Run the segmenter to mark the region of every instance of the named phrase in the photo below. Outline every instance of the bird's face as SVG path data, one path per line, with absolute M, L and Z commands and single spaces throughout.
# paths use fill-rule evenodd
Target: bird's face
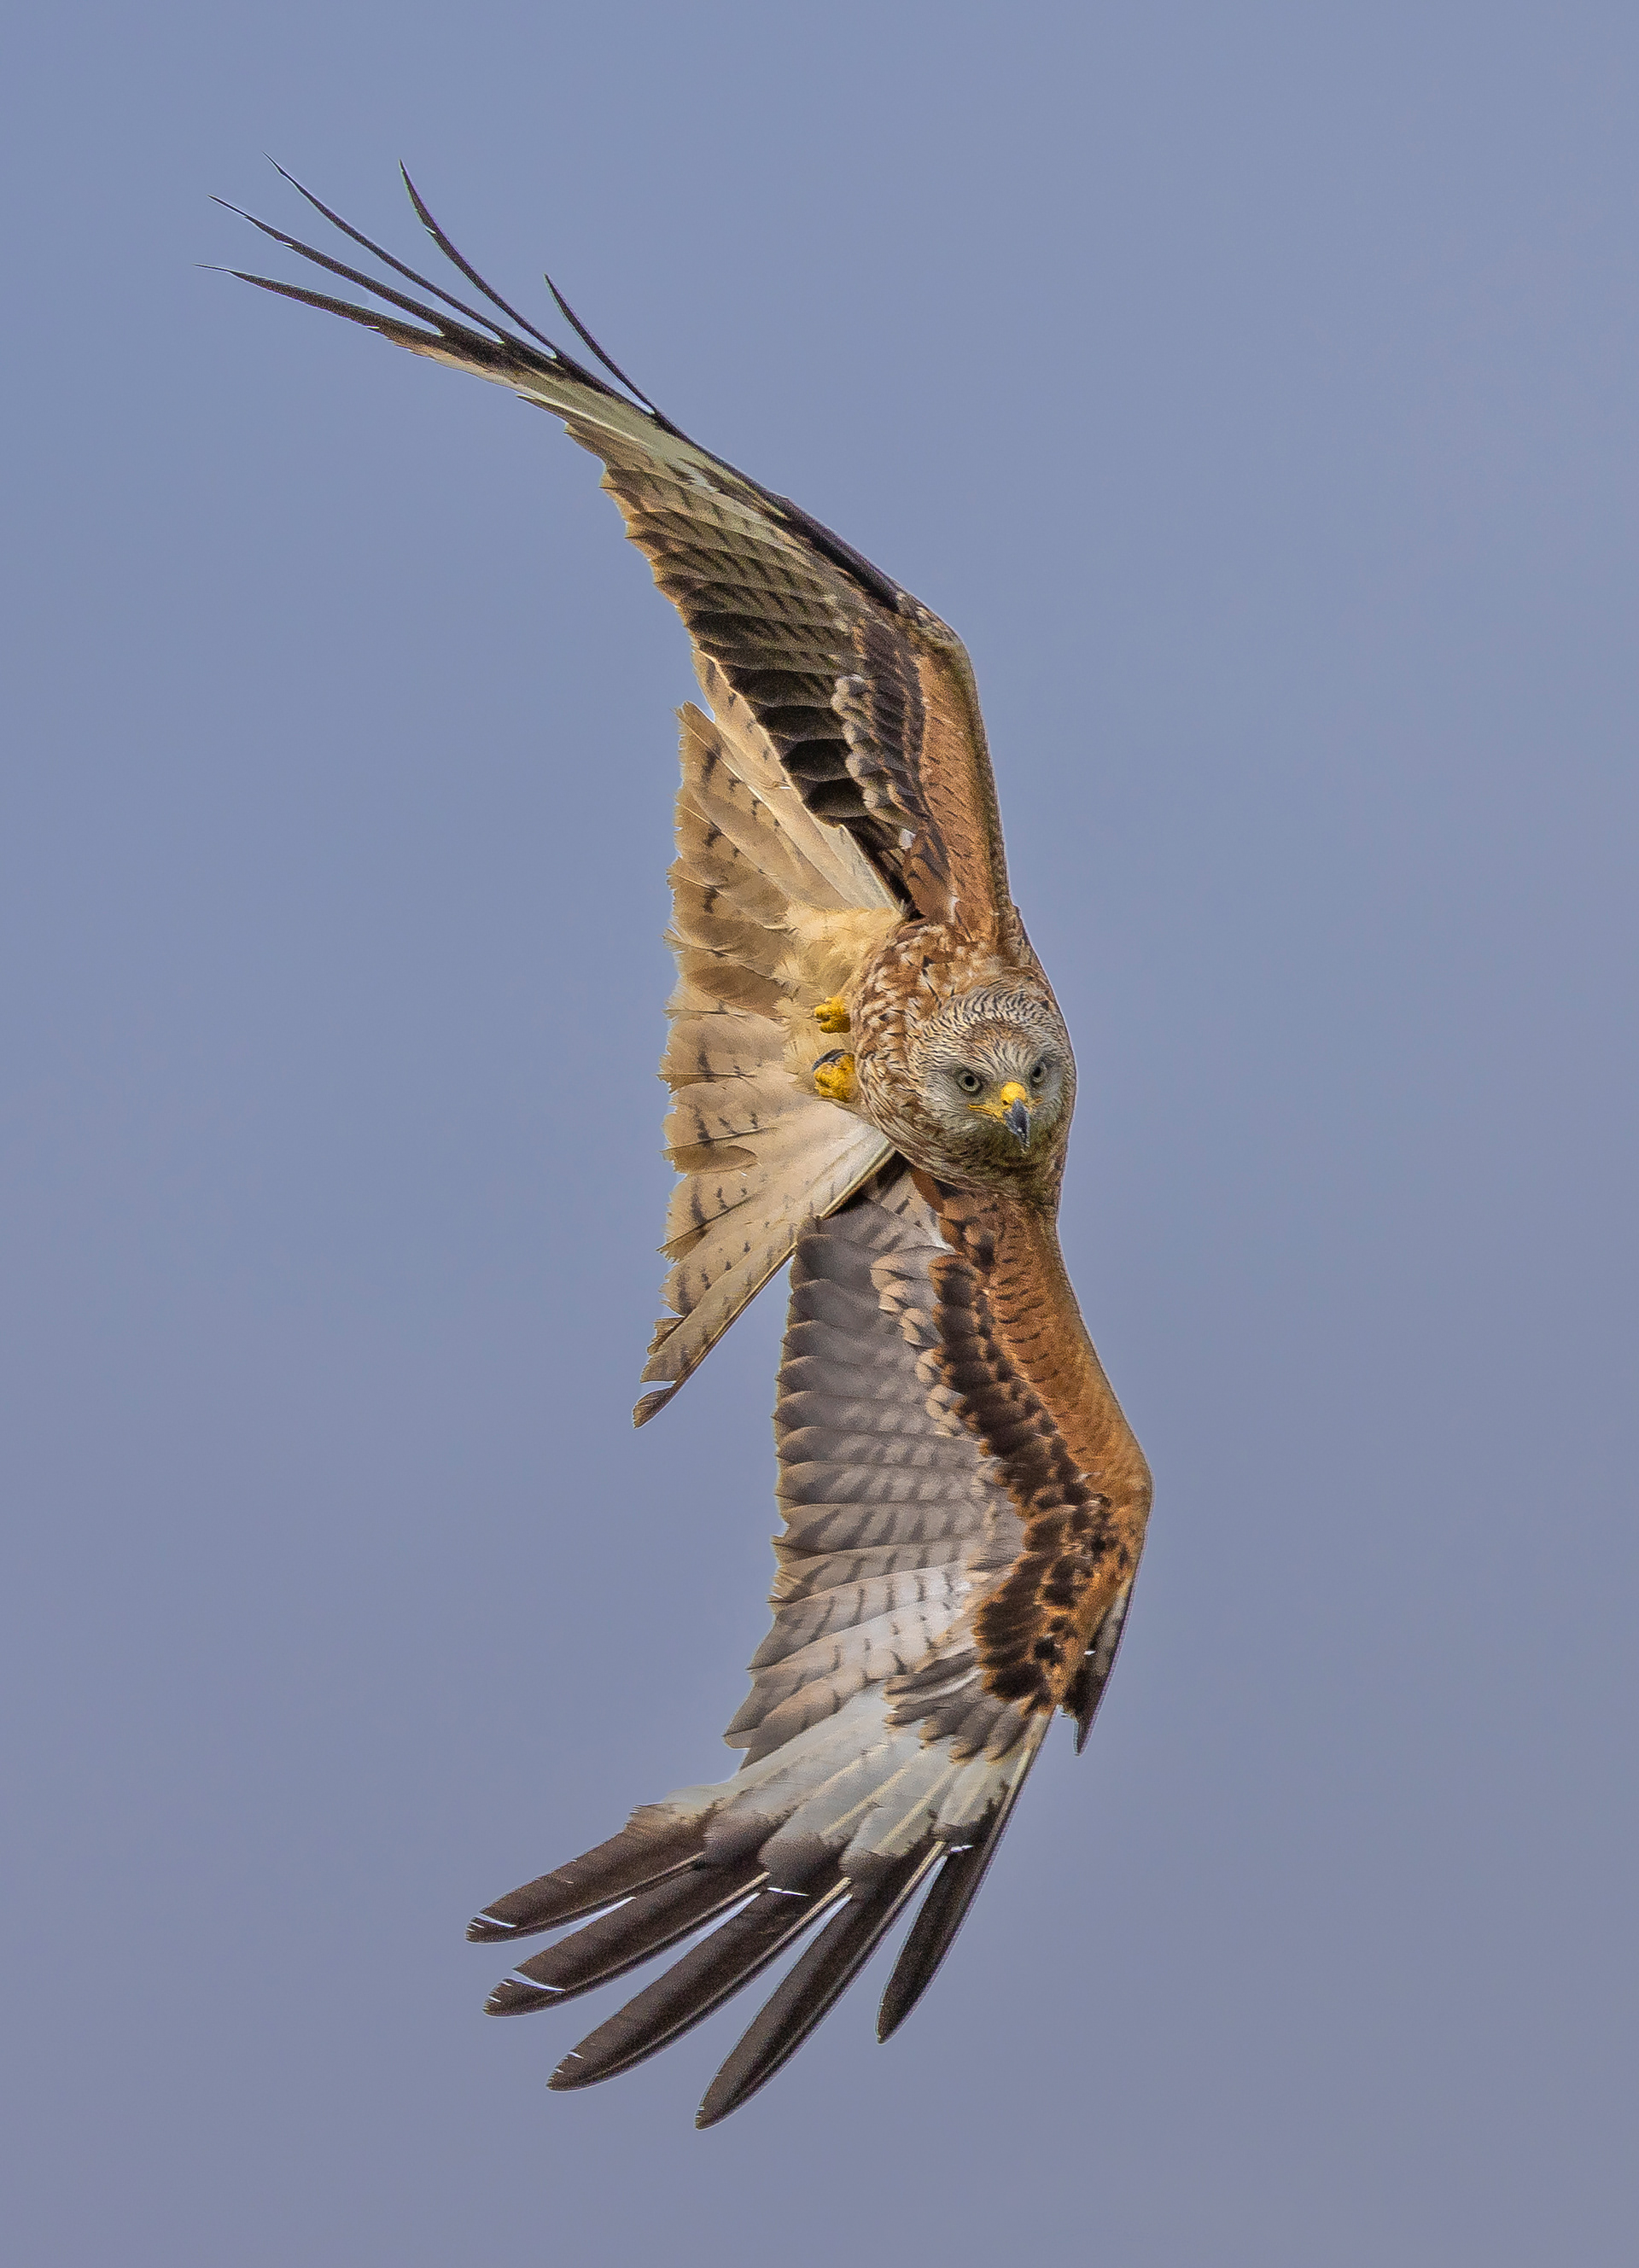
M 1033 1171 L 1060 1154 L 1074 1095 L 1074 1067 L 1067 1032 L 1052 1000 L 987 989 L 948 999 L 912 1037 L 907 1054 L 917 1097 L 944 1156 L 928 1160 L 933 1168 L 990 1177 Z

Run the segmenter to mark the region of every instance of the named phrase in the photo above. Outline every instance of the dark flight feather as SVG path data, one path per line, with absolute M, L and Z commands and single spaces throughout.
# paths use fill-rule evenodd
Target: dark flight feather
M 1105 1616 L 1067 1693 L 1064 1706 L 1075 1721 L 1075 1751 L 1078 1756 L 1083 1751 L 1116 1660 L 1132 1594 L 1131 1581 Z
M 739 1867 L 692 1866 L 685 1867 L 587 1923 L 545 1951 L 523 1962 L 495 1988 L 485 2005 L 485 2013 L 497 2015 L 528 2013 L 574 1998 L 638 1966 L 684 1939 L 762 1887 L 766 1873 L 754 1862 Z
M 492 320 L 450 294 L 444 287 L 416 270 L 353 226 L 274 160 L 276 170 L 307 202 L 342 233 L 410 282 L 443 302 L 446 306 L 476 321 L 494 328 Z M 470 276 L 483 294 L 503 305 L 478 276 Z M 531 334 L 553 352 L 551 342 L 542 334 Z M 405 175 L 406 185 L 414 202 L 416 193 Z M 531 328 L 521 317 L 513 316 L 527 330 Z M 465 264 L 458 260 L 454 263 L 468 274 Z
M 470 1941 L 498 1943 L 583 1918 L 689 1865 L 698 1856 L 704 1843 L 704 1827 L 695 1821 L 652 1822 L 641 1809 L 624 1830 L 577 1859 L 495 1901 L 468 1923 L 467 1936 Z
M 571 2051 L 549 2078 L 551 2088 L 567 2091 L 596 2083 L 642 2062 L 699 2022 L 774 1960 L 848 1894 L 840 1869 L 832 1862 L 800 1891 L 764 1889 Z
M 696 2127 L 705 2129 L 728 2116 L 772 2078 L 813 2031 L 869 1959 L 939 1858 L 942 1846 L 936 1841 L 893 1868 L 869 1889 L 858 1888 L 777 1988 L 714 2078 L 697 2114 Z
M 486 298 L 521 329 L 547 350 L 556 363 L 571 367 L 570 360 L 554 342 L 496 291 L 460 252 L 433 217 L 402 163 L 400 174 L 419 219 L 441 253 Z M 587 334 L 581 333 L 586 343 L 617 379 L 629 390 L 656 423 L 669 431 L 677 430 L 608 358 Z
M 307 245 L 235 206 L 217 200 L 259 232 L 316 266 L 349 282 L 431 325 L 439 335 L 492 355 L 495 343 L 385 284 Z M 504 338 L 498 324 L 442 291 L 395 261 L 392 265 L 463 314 Z M 338 301 L 326 304 L 352 320 L 373 328 L 377 319 L 373 311 Z M 240 278 L 288 295 L 294 288 L 235 270 Z M 377 247 L 351 229 L 348 233 L 373 253 Z
M 673 431 L 679 431 L 616 364 L 591 333 L 567 301 L 549 272 L 543 271 L 543 278 L 557 307 L 585 345 L 607 370 L 622 383 L 663 427 Z
M 981 1837 L 969 1847 L 948 1855 L 919 1911 L 885 1989 L 878 2015 L 877 2037 L 884 2043 L 908 2017 L 941 1964 L 984 1881 L 1050 1720 L 1037 1719 L 1008 1790 Z

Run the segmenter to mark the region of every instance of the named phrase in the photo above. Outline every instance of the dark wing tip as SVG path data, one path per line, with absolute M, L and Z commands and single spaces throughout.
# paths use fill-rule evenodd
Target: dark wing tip
M 1074 1677 L 1064 1705 L 1075 1725 L 1074 1752 L 1079 1756 L 1084 1749 L 1115 1663 L 1130 1602 L 1132 1582 L 1110 1607 Z
M 690 1866 L 702 1849 L 705 1830 L 700 1820 L 646 1815 L 641 1809 L 618 1835 L 494 1902 L 469 1922 L 466 1933 L 469 1942 L 505 1942 L 586 1918 Z
M 696 2114 L 696 2128 L 705 2130 L 724 2120 L 777 2074 L 821 2021 L 870 1958 L 939 1856 L 942 1846 L 935 1841 L 891 1868 L 874 1884 L 858 1886 L 771 1996 L 713 2080 Z
M 563 1998 L 562 1994 L 527 1983 L 522 1978 L 509 1977 L 500 1981 L 485 2000 L 483 2012 L 487 2015 L 500 2016 L 528 2013 L 555 2004 Z
M 521 1933 L 517 1924 L 506 1921 L 486 1909 L 471 1918 L 467 1925 L 465 1934 L 468 1941 L 477 1943 L 503 1942 Z
M 349 304 L 235 270 L 228 271 L 263 288 L 371 328 L 399 344 L 418 349 L 444 341 L 472 362 L 493 370 L 546 365 L 609 398 L 629 400 L 603 379 L 569 355 L 493 290 L 439 227 L 404 168 L 400 168 L 414 209 L 446 259 L 517 329 L 510 332 L 497 318 L 456 297 L 358 231 L 271 158 L 281 177 L 334 227 L 381 263 L 464 320 L 458 321 L 362 271 L 353 269 L 220 198 L 213 200 L 292 252 L 432 327 L 432 339 Z M 646 416 L 656 415 L 641 395 L 636 404 Z
M 543 273 L 543 279 L 561 313 L 585 345 L 596 358 L 637 400 L 662 427 L 672 433 L 678 431 L 616 363 L 593 335 L 568 303 L 549 273 Z
M 687 1865 L 618 1903 L 543 1952 L 523 1961 L 497 1985 L 485 2007 L 489 2014 L 513 2014 L 558 2006 L 639 1966 L 720 1917 L 764 1884 L 766 1876 L 753 1859 L 748 1865 Z
M 987 1845 L 979 1843 L 949 1853 L 927 1897 L 891 1973 L 879 2008 L 877 2026 L 878 2042 L 885 2043 L 909 2015 L 937 1972 L 975 1896 L 985 1868 Z
M 889 2039 L 912 2011 L 944 1960 L 979 1890 L 1050 1722 L 1045 1716 L 1026 1737 L 1024 1754 L 984 1834 L 972 1845 L 949 1852 L 922 1904 L 892 1971 L 879 2009 L 877 2036 L 881 2043 Z
M 646 2059 L 703 2020 L 796 1941 L 846 1896 L 847 1886 L 833 1862 L 801 1891 L 764 1889 L 571 2051 L 550 2076 L 549 2086 L 557 2091 L 573 2090 L 616 2075 Z

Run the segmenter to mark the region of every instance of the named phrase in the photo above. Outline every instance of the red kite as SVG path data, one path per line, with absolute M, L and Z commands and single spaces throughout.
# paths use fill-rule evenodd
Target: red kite
M 782 1515 L 772 1627 L 726 1739 L 746 1754 L 735 1776 L 640 1807 L 614 1838 L 484 1908 L 468 1933 L 491 1944 L 580 1924 L 513 1970 L 487 2003 L 497 2014 L 554 2007 L 685 1942 L 689 1949 L 561 2060 L 550 2085 L 577 2088 L 629 2068 L 680 2035 L 788 1949 L 803 1949 L 708 2089 L 698 2123 L 721 2119 L 781 2067 L 908 1907 L 917 1910 L 881 2004 L 880 2036 L 896 2029 L 934 1976 L 976 1893 L 1055 1711 L 1065 1710 L 1083 1742 L 1111 1669 L 1143 1539 L 1150 1476 L 1089 1340 L 1062 1263 L 1054 1226 L 1076 1079 L 1068 1034 L 1010 896 L 993 773 L 969 659 L 929 610 L 807 514 L 690 441 L 613 364 L 553 290 L 594 368 L 565 352 L 489 289 L 409 188 L 433 241 L 493 315 L 417 275 L 309 197 L 325 218 L 425 297 L 414 298 L 259 222 L 265 233 L 396 313 L 252 276 L 243 280 L 360 323 L 404 348 L 501 384 L 554 414 L 604 465 L 603 482 L 688 629 L 708 711 L 684 707 L 675 861 L 667 1151 L 679 1174 L 667 1224 L 667 1307 L 649 1352 L 637 1423 L 662 1408 L 771 1275 L 791 1263 L 791 1301 L 774 1415 Z

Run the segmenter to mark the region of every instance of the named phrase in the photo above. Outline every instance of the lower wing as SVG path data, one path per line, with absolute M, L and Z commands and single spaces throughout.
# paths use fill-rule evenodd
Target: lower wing
M 784 1515 L 772 1630 L 752 1663 L 753 1689 L 727 1736 L 749 1752 L 738 1774 L 639 1808 L 620 1835 L 485 1909 L 468 1933 L 486 1943 L 582 1925 L 512 1971 L 487 2004 L 495 2014 L 545 2009 L 578 1997 L 692 1938 L 696 1940 L 653 1982 L 572 2049 L 551 2075 L 554 2088 L 581 2088 L 633 2066 L 681 2035 L 807 1937 L 810 1940 L 712 2083 L 697 2123 L 713 2124 L 767 2082 L 828 2011 L 909 1905 L 921 1902 L 883 1996 L 878 2029 L 885 2039 L 908 2014 L 940 1964 L 975 1896 L 1052 1719 L 1037 1693 L 1012 1700 L 991 1690 L 977 1631 L 986 1607 L 1015 1574 L 1029 1531 L 1000 1460 L 974 1430 L 939 1344 L 937 1277 L 951 1258 L 934 1210 L 897 1167 L 798 1242 L 775 1419 Z M 1076 1702 L 1089 1719 L 1112 1662 L 1130 1577 L 1089 1645 Z

